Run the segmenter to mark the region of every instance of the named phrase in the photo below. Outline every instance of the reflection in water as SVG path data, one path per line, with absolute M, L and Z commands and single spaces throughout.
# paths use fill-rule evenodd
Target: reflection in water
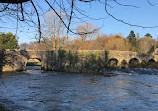
M 41 70 L 41 66 L 26 66 L 27 72 L 29 70 L 30 71 L 37 70 Z
M 40 70 L 28 70 L 23 72 L 3 73 L 0 79 L 0 103 L 7 107 L 9 110 L 20 111 L 69 111 L 76 111 L 80 110 L 85 111 L 106 111 L 104 110 L 113 111 L 129 110 L 133 111 L 137 110 L 142 111 L 153 110 L 157 110 L 158 106 L 158 75 L 121 75 L 109 77 L 106 77 L 98 75 L 87 75 L 57 72 L 43 72 Z

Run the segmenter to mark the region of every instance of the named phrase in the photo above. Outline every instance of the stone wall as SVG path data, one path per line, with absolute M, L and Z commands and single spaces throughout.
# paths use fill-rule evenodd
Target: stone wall
M 126 61 L 128 65 L 129 63 L 129 61 L 134 58 L 135 60 L 136 58 L 139 62 L 140 63 L 143 61 L 147 62 L 152 59 L 154 59 L 154 57 L 153 55 L 143 54 L 139 54 L 135 52 L 125 51 L 117 51 L 111 50 L 107 51 L 103 50 L 83 50 L 85 51 L 79 50 L 75 51 L 65 50 L 61 50 L 57 51 L 54 51 L 52 58 L 48 58 L 51 56 L 47 56 L 46 59 L 51 59 L 46 63 L 45 61 L 46 66 L 48 66 L 43 69 L 50 70 L 66 71 L 73 72 L 97 72 L 101 70 L 101 69 L 109 66 L 109 61 L 112 59 L 114 59 L 118 61 L 118 62 L 116 65 L 111 67 L 122 67 L 122 61 Z M 54 61 L 51 61 L 52 60 Z

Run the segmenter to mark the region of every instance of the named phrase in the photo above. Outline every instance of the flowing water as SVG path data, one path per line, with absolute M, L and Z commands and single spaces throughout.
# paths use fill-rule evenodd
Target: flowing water
M 8 110 L 15 111 L 158 111 L 158 70 L 152 69 L 131 69 L 119 71 L 114 71 L 119 75 L 115 76 L 107 77 L 99 75 L 90 75 L 61 72 L 45 72 L 38 70 L 37 71 L 38 67 L 35 67 L 36 70 L 28 70 L 24 72 L 20 72 L 4 73 L 0 75 L 0 104 L 4 105 Z

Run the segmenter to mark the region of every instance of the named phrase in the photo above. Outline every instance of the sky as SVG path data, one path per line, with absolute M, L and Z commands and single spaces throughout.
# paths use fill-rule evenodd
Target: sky
M 143 37 L 146 33 L 150 33 L 153 37 L 155 40 L 158 36 L 158 28 L 143 28 L 131 26 L 128 25 L 118 21 L 114 19 L 107 14 L 105 10 L 105 5 L 100 3 L 96 1 L 89 3 L 82 3 L 77 0 L 75 2 L 75 6 L 83 10 L 85 15 L 86 14 L 92 18 L 103 18 L 105 19 L 94 20 L 86 18 L 82 15 L 77 12 L 76 11 L 77 16 L 85 20 L 83 21 L 86 22 L 91 22 L 99 27 L 101 33 L 103 33 L 107 35 L 120 33 L 125 37 L 129 36 L 128 35 L 132 29 L 135 33 L 135 34 L 139 33 L 140 37 Z M 132 5 L 140 7 L 141 8 L 137 8 L 129 6 L 121 6 L 116 3 L 112 0 L 109 0 L 108 3 L 111 6 L 107 6 L 107 10 L 114 16 L 117 18 L 134 25 L 138 25 L 146 27 L 149 27 L 158 26 L 158 16 L 157 12 L 158 8 L 158 1 L 156 0 L 150 0 L 150 2 L 154 5 L 150 5 L 147 1 L 148 0 L 119 0 L 119 3 L 127 5 Z M 0 28 L 0 32 L 11 32 L 19 37 L 19 44 L 27 42 L 28 43 L 34 41 L 36 41 L 35 36 L 38 32 L 37 33 L 37 28 L 33 27 L 33 28 L 26 25 L 20 22 L 19 22 L 18 26 L 19 26 L 17 31 L 16 28 L 16 19 L 8 18 L 6 19 L 0 18 Z M 44 1 L 40 0 L 40 1 L 34 3 L 38 4 L 41 7 L 43 7 L 45 11 L 43 13 L 39 8 L 39 12 L 41 15 L 41 21 L 43 21 L 43 16 L 46 12 L 49 7 L 48 6 Z M 75 29 L 78 23 L 82 23 L 83 22 L 79 20 L 74 18 L 71 25 L 71 29 Z M 57 5 L 56 5 L 51 2 L 53 7 L 57 9 L 58 10 L 59 9 Z M 69 7 L 68 3 L 65 3 L 65 7 L 69 8 Z M 31 18 L 35 21 L 37 20 L 35 15 L 35 17 Z M 69 35 L 75 38 L 77 36 L 75 35 Z M 8 27 L 6 28 L 1 28 L 2 27 Z M 26 9 L 28 8 L 30 7 L 26 7 Z M 104 3 L 105 0 L 103 0 Z

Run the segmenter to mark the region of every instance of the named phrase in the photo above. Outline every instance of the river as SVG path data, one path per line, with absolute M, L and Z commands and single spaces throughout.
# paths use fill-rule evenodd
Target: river
M 127 70 L 122 72 L 117 70 L 117 76 L 106 77 L 101 75 L 80 74 L 61 72 L 46 72 L 38 70 L 37 71 L 38 67 L 36 67 L 35 70 L 29 70 L 22 72 L 4 73 L 0 75 L 0 104 L 4 106 L 9 110 L 14 111 L 158 111 L 158 70 L 154 69 L 137 69 Z

